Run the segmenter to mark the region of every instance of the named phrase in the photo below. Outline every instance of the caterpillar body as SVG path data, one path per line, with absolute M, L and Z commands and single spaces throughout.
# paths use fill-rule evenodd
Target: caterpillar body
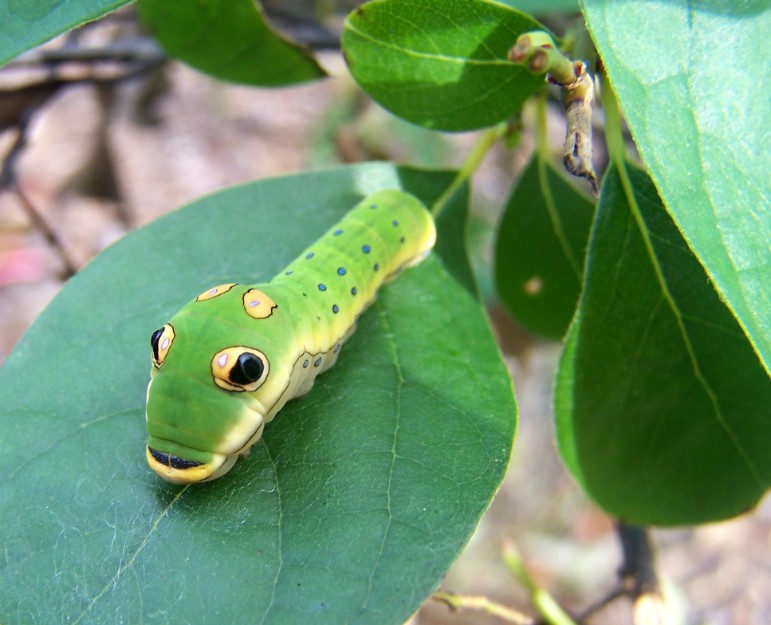
M 432 249 L 437 234 L 431 215 L 417 197 L 392 189 L 366 197 L 284 270 L 267 283 L 250 285 L 230 283 L 212 287 L 187 304 L 151 337 L 152 357 L 151 378 L 147 393 L 147 462 L 160 477 L 175 483 L 203 482 L 222 476 L 260 439 L 265 424 L 272 420 L 285 403 L 310 391 L 316 377 L 334 364 L 343 343 L 353 333 L 357 317 L 372 303 L 381 284 L 404 268 L 419 263 Z

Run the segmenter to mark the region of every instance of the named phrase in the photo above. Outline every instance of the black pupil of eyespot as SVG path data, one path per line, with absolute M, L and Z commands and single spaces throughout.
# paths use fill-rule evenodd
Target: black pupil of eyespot
M 161 337 L 163 333 L 164 328 L 160 328 L 152 333 L 151 338 L 151 345 L 153 352 L 153 356 L 157 361 L 159 357 L 159 342 Z
M 254 354 L 247 352 L 243 352 L 238 358 L 235 364 L 229 374 L 230 381 L 239 385 L 246 385 L 254 382 L 260 379 L 264 370 L 264 366 L 262 360 Z

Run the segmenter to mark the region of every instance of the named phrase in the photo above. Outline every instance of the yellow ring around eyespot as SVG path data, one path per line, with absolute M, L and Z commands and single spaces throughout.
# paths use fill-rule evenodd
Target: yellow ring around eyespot
M 270 365 L 267 356 L 262 352 L 254 348 L 243 346 L 231 346 L 217 352 L 212 359 L 211 364 L 211 370 L 215 384 L 221 389 L 234 392 L 253 392 L 263 384 L 267 378 L 270 370 Z M 262 361 L 263 367 L 263 372 L 259 379 L 249 384 L 242 386 L 233 384 L 230 380 L 230 372 L 239 356 L 244 353 L 250 353 L 255 355 Z
M 153 355 L 153 362 L 155 366 L 160 368 L 164 363 L 168 353 L 172 346 L 175 336 L 175 331 L 172 325 L 167 323 L 163 327 L 162 333 L 158 340 L 158 357 L 156 361 L 154 353 Z

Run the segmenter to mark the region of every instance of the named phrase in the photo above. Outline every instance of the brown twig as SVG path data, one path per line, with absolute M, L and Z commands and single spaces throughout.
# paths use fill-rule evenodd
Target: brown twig
M 61 260 L 63 267 L 63 277 L 67 278 L 77 272 L 78 268 L 59 235 L 38 209 L 18 181 L 17 168 L 18 161 L 28 143 L 28 129 L 33 118 L 60 91 L 70 86 L 88 84 L 104 89 L 116 84 L 148 74 L 166 61 L 166 56 L 155 43 L 148 39 L 135 39 L 128 42 L 120 42 L 98 49 L 65 47 L 58 50 L 35 50 L 24 55 L 5 68 L 4 72 L 20 67 L 36 66 L 45 71 L 45 77 L 29 85 L 0 88 L 0 129 L 15 129 L 17 136 L 11 147 L 0 162 L 0 191 L 9 190 L 16 194 L 33 227 L 38 230 Z M 81 68 L 73 77 L 64 76 L 61 67 L 68 63 L 77 65 Z M 106 62 L 110 63 L 109 71 L 103 70 Z
M 576 61 L 574 65 L 575 78 L 572 82 L 565 84 L 559 83 L 562 89 L 562 98 L 568 124 L 563 161 L 568 171 L 575 176 L 582 177 L 589 181 L 594 193 L 598 193 L 597 180 L 593 165 L 592 150 L 592 130 L 591 123 L 594 98 L 594 82 L 585 65 L 582 61 Z
M 0 192 L 6 189 L 12 189 L 15 185 L 15 164 L 26 146 L 26 130 L 32 115 L 32 111 L 25 111 L 20 114 L 20 118 L 17 124 L 17 137 L 3 160 L 0 169 Z
M 29 97 L 22 99 L 17 110 L 8 114 L 14 118 L 9 125 L 16 128 L 17 137 L 3 160 L 0 170 L 0 192 L 7 190 L 15 193 L 34 228 L 41 232 L 45 239 L 60 259 L 63 266 L 62 276 L 64 280 L 75 274 L 78 270 L 77 266 L 66 249 L 61 239 L 19 185 L 16 174 L 16 164 L 27 144 L 27 131 L 32 118 L 35 114 L 62 85 L 51 82 L 48 89 L 41 89 L 39 93 L 33 89 L 28 93 Z
M 534 619 L 513 609 L 493 601 L 485 596 L 469 595 L 465 595 L 441 591 L 437 591 L 432 596 L 433 600 L 443 603 L 449 607 L 451 611 L 459 611 L 463 610 L 480 612 L 500 618 L 505 622 L 514 625 L 534 625 Z
M 16 126 L 18 135 L 3 161 L 0 171 L 0 192 L 6 190 L 13 191 L 19 199 L 21 204 L 34 228 L 40 231 L 59 257 L 63 265 L 63 279 L 69 278 L 77 272 L 77 265 L 67 251 L 61 239 L 19 185 L 16 176 L 16 163 L 27 143 L 27 130 L 32 117 L 39 107 L 43 105 L 53 92 L 35 100 L 32 105 L 24 107 L 19 111 Z
M 656 570 L 655 551 L 647 528 L 618 521 L 616 525 L 616 531 L 622 547 L 623 561 L 618 573 L 622 587 L 633 599 L 634 625 L 666 625 L 672 622 L 671 614 L 662 593 Z
M 77 273 L 78 269 L 77 265 L 70 255 L 59 236 L 31 201 L 27 195 L 18 185 L 14 185 L 14 190 L 30 220 L 36 229 L 42 233 L 46 240 L 60 259 L 63 265 L 63 269 L 60 276 L 65 280 Z
M 636 594 L 644 592 L 654 592 L 659 590 L 658 580 L 655 570 L 655 557 L 653 547 L 647 528 L 639 526 L 618 522 L 615 527 L 622 547 L 623 561 L 618 573 L 622 581 L 629 585 L 632 592 Z
M 629 590 L 620 586 L 612 590 L 602 598 L 586 607 L 575 615 L 575 620 L 579 623 L 584 623 L 589 617 L 603 609 L 619 598 L 630 596 Z
M 64 64 L 77 63 L 91 65 L 109 63 L 130 63 L 140 65 L 157 64 L 166 60 L 166 55 L 157 43 L 149 37 L 141 37 L 128 40 L 120 40 L 103 47 L 84 47 L 80 48 L 66 47 L 53 49 L 39 48 L 24 53 L 7 66 L 8 70 L 23 67 L 27 68 L 42 66 L 50 67 Z
M 559 86 L 568 124 L 564 148 L 563 160 L 565 167 L 572 175 L 585 178 L 590 184 L 595 195 L 598 191 L 597 180 L 593 165 L 592 152 L 592 128 L 591 123 L 594 98 L 594 84 L 584 62 L 571 60 L 560 52 L 549 35 L 543 31 L 534 31 L 521 35 L 510 51 L 508 57 L 512 62 L 526 67 L 533 74 L 545 74 L 548 82 Z

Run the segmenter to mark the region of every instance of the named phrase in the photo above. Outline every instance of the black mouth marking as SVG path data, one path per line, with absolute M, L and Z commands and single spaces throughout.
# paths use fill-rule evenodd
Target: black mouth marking
M 203 465 L 204 462 L 189 460 L 170 454 L 158 451 L 152 448 L 148 447 L 148 450 L 154 459 L 161 464 L 176 469 L 184 470 Z

